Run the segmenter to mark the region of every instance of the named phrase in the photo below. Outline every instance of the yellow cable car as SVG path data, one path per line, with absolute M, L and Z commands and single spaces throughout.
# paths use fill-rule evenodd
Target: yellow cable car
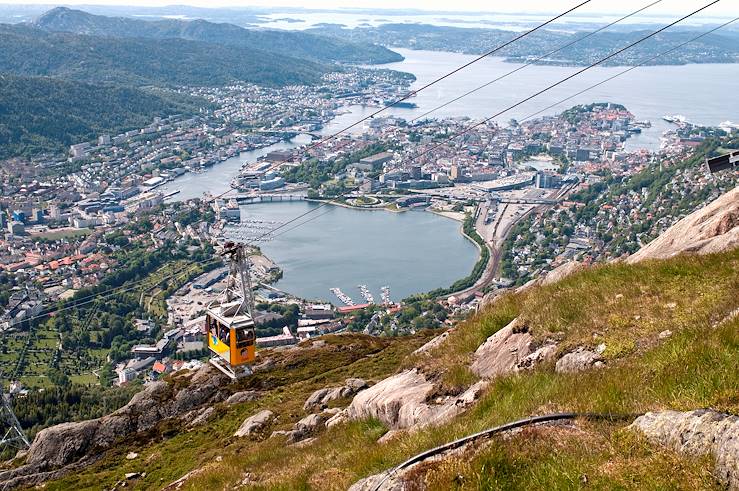
M 209 304 L 206 312 L 205 327 L 208 347 L 214 356 L 209 362 L 231 378 L 235 380 L 251 373 L 249 365 L 255 360 L 256 335 L 254 325 L 254 302 L 244 245 L 229 242 L 224 245 L 223 255 L 229 257 L 230 269 L 226 287 L 216 300 Z

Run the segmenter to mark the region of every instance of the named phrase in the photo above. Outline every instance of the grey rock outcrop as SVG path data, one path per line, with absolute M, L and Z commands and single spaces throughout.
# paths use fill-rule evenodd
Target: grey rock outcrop
M 648 259 L 666 259 L 682 253 L 709 254 L 731 249 L 739 246 L 739 186 L 718 198 L 706 206 L 690 214 L 670 227 L 657 238 L 628 258 L 627 262 L 632 264 Z
M 212 418 L 215 414 L 215 408 L 212 406 L 210 406 L 201 411 L 192 411 L 186 414 L 187 418 L 183 417 L 181 419 L 185 420 L 186 426 L 189 428 L 193 428 L 204 424 Z
M 575 373 L 587 370 L 593 368 L 599 368 L 605 365 L 603 357 L 596 352 L 580 347 L 574 351 L 566 354 L 559 359 L 555 366 L 556 373 Z
M 392 475 L 388 472 L 384 472 L 379 474 L 373 475 L 362 479 L 353 484 L 347 491 L 403 491 L 404 487 L 404 483 L 401 475 Z
M 452 330 L 448 330 L 443 333 L 435 337 L 413 352 L 414 355 L 430 354 L 430 351 L 443 344 L 446 340 Z
M 234 434 L 235 437 L 242 437 L 251 435 L 264 429 L 274 418 L 274 413 L 269 410 L 263 410 L 246 419 Z
M 226 404 L 231 405 L 240 404 L 246 402 L 251 402 L 256 400 L 260 398 L 260 393 L 256 391 L 241 391 L 233 394 L 226 399 Z
M 557 344 L 552 342 L 548 342 L 520 360 L 514 367 L 514 371 L 530 370 L 543 363 L 548 362 L 553 360 L 557 351 Z
M 435 404 L 426 402 L 427 395 L 434 389 L 434 383 L 426 378 L 418 369 L 404 371 L 383 380 L 356 395 L 345 411 L 334 416 L 330 422 L 339 418 L 354 419 L 377 418 L 391 428 L 398 429 L 440 424 L 461 413 L 478 398 L 487 382 L 478 382 L 457 397 L 449 397 Z
M 36 436 L 29 450 L 25 465 L 0 474 L 0 485 L 9 480 L 25 485 L 41 481 L 41 476 L 55 470 L 54 476 L 62 476 L 64 471 L 55 471 L 64 467 L 68 471 L 74 468 L 73 464 L 94 458 L 126 436 L 151 431 L 164 420 L 178 417 L 206 403 L 221 401 L 223 397 L 221 387 L 228 379 L 209 365 L 188 376 L 190 382 L 185 386 L 159 381 L 146 386 L 144 390 L 134 395 L 129 403 L 109 415 L 93 420 L 65 423 L 41 430 Z
M 272 433 L 270 437 L 281 436 L 285 436 L 287 443 L 292 444 L 305 441 L 325 428 L 327 420 L 331 417 L 336 415 L 336 412 L 332 411 L 328 412 L 311 414 L 303 418 L 293 425 L 292 430 L 277 430 Z
M 317 390 L 305 401 L 303 408 L 306 411 L 312 411 L 326 408 L 329 402 L 335 400 L 352 396 L 369 386 L 363 379 L 355 378 L 348 378 L 343 386 L 337 387 L 325 388 Z
M 75 461 L 91 451 L 97 451 L 110 447 L 119 439 L 130 434 L 151 430 L 162 420 L 178 416 L 196 407 L 219 398 L 220 385 L 225 383 L 225 377 L 209 367 L 204 367 L 192 376 L 189 386 L 179 389 L 163 381 L 154 382 L 135 395 L 128 404 L 111 414 L 98 419 L 59 425 L 44 429 L 36 436 L 29 452 L 27 463 L 42 468 L 57 467 Z
M 561 265 L 547 273 L 541 282 L 541 286 L 547 286 L 556 283 L 581 270 L 585 267 L 583 264 L 577 261 L 571 261 Z
M 651 412 L 637 418 L 630 427 L 643 433 L 650 441 L 670 448 L 676 451 L 696 456 L 711 455 L 715 460 L 715 473 L 717 478 L 732 490 L 739 490 L 739 416 L 723 414 L 712 410 L 695 410 L 686 412 L 670 411 Z
M 470 368 L 477 375 L 484 378 L 489 378 L 513 372 L 516 366 L 532 352 L 534 338 L 521 326 L 519 319 L 514 319 L 512 322 L 489 337 L 483 344 L 479 346 L 474 355 L 474 360 Z
M 325 416 L 321 414 L 311 414 L 298 421 L 295 425 L 295 429 L 304 433 L 309 434 L 313 433 L 323 426 L 326 420 Z
M 330 428 L 336 425 L 344 422 L 348 420 L 347 410 L 343 410 L 329 417 L 325 424 L 326 428 Z

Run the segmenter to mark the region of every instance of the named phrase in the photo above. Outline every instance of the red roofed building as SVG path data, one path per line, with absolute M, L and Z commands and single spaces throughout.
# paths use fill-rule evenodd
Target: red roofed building
M 366 303 L 362 304 L 357 304 L 352 306 L 348 306 L 340 307 L 337 309 L 339 313 L 348 313 L 360 310 L 362 310 L 370 306 L 372 304 Z

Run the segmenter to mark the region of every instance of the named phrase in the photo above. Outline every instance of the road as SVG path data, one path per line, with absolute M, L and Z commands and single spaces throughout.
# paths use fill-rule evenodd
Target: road
M 548 204 L 538 204 L 526 203 L 526 201 L 532 201 L 531 197 L 519 199 L 509 199 L 504 203 L 494 222 L 489 224 L 484 222 L 487 215 L 489 206 L 487 202 L 479 204 L 475 227 L 476 231 L 484 239 L 490 253 L 490 258 L 483 273 L 480 278 L 472 287 L 446 296 L 465 296 L 481 290 L 492 283 L 498 275 L 499 268 L 502 261 L 502 247 L 514 225 L 532 213 L 552 206 L 561 200 L 575 185 L 570 185 L 552 193 L 548 198 L 538 198 L 543 202 Z

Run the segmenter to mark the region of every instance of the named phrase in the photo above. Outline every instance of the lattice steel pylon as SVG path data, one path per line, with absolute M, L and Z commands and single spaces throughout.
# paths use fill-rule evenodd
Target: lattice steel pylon
M 10 448 L 14 448 L 18 450 L 24 450 L 29 448 L 30 444 L 19 422 L 12 409 L 10 401 L 10 395 L 4 393 L 2 382 L 0 382 L 0 451 Z

